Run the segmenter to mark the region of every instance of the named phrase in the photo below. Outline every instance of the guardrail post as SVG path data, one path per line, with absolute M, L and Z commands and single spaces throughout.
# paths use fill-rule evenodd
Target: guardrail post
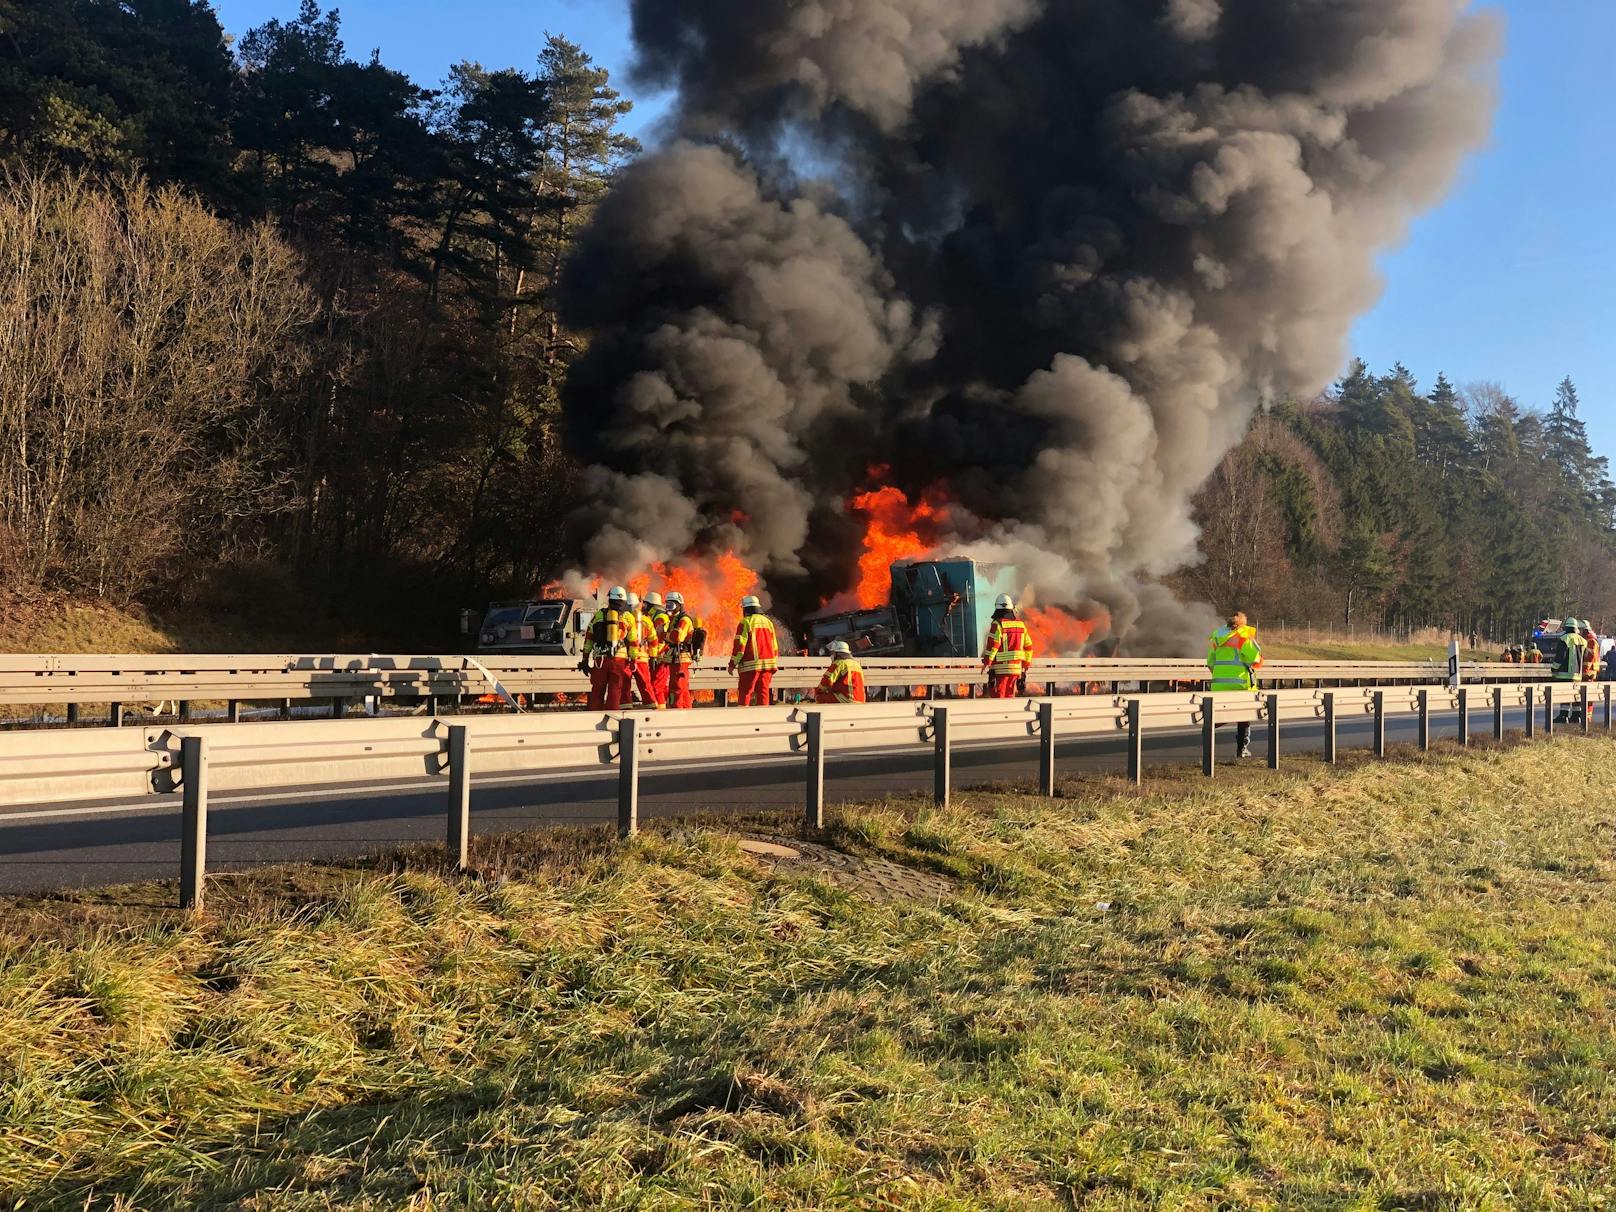
M 945 707 L 933 708 L 932 715 L 934 734 L 934 803 L 939 807 L 947 807 L 950 801 L 951 783 L 951 744 L 949 732 L 949 709 Z
M 118 728 L 123 726 L 125 713 L 124 704 L 117 702 L 109 704 L 108 723 L 110 727 Z
M 1211 695 L 1202 697 L 1203 725 L 1203 776 L 1214 777 L 1216 764 L 1215 741 L 1216 743 L 1215 698 Z
M 448 745 L 449 787 L 447 811 L 447 844 L 450 860 L 458 872 L 466 870 L 469 860 L 471 776 L 469 728 L 460 724 L 449 727 Z
M 1267 698 L 1266 703 L 1268 718 L 1268 769 L 1277 771 L 1280 767 L 1280 739 L 1279 696 L 1271 693 Z
M 1039 749 L 1039 793 L 1046 798 L 1053 798 L 1056 791 L 1056 742 L 1054 718 L 1055 704 L 1046 701 L 1038 704 Z
M 1421 687 L 1417 692 L 1418 716 L 1418 732 L 1419 746 L 1422 752 L 1430 751 L 1432 742 L 1430 722 L 1429 690 Z
M 76 726 L 80 721 L 80 705 L 76 702 L 71 702 L 66 704 L 66 724 L 69 726 Z
M 242 705 L 240 700 L 232 699 L 228 701 L 228 721 L 232 723 L 241 723 Z
M 1461 748 L 1467 748 L 1469 744 L 1469 710 L 1468 689 L 1461 686 L 1456 693 L 1458 705 L 1458 717 L 1457 740 Z
M 1327 764 L 1335 764 L 1337 760 L 1336 694 L 1332 691 L 1323 693 L 1323 761 Z
M 822 830 L 825 825 L 825 760 L 823 738 L 823 718 L 820 712 L 807 712 L 805 718 L 807 762 L 806 781 L 806 825 L 811 830 Z
M 1579 702 L 1581 713 L 1581 731 L 1585 736 L 1591 732 L 1590 709 L 1591 704 L 1590 697 L 1590 689 L 1585 682 L 1579 689 Z
M 183 910 L 200 911 L 203 907 L 206 861 L 208 799 L 207 776 L 207 751 L 205 737 L 185 737 L 181 739 L 182 803 L 181 874 L 178 906 Z
M 1140 699 L 1130 699 L 1127 704 L 1128 744 L 1128 779 L 1135 787 L 1142 784 L 1143 763 L 1142 706 Z
M 619 719 L 618 729 L 619 751 L 619 817 L 618 826 L 619 838 L 625 840 L 637 834 L 639 801 L 639 766 L 638 721 L 632 716 L 625 716 Z
M 1535 738 L 1536 726 L 1536 687 L 1528 686 L 1525 691 L 1525 707 L 1526 711 L 1524 736 L 1529 740 Z
M 1502 687 L 1494 687 L 1492 691 L 1493 707 L 1493 732 L 1494 740 L 1500 742 L 1505 738 L 1505 720 L 1504 691 Z
M 1376 689 L 1372 694 L 1374 718 L 1373 727 L 1373 755 L 1378 758 L 1385 758 L 1387 750 L 1386 731 L 1385 691 Z
M 1554 731 L 1555 723 L 1553 712 L 1553 688 L 1545 686 L 1543 696 L 1543 729 L 1546 737 L 1552 737 Z

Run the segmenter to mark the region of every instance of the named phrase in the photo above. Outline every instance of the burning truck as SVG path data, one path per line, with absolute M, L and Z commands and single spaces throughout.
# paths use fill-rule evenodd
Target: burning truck
M 983 650 L 996 599 L 1003 593 L 1016 597 L 1021 593 L 1020 575 L 1014 566 L 987 564 L 966 558 L 904 559 L 890 564 L 890 594 L 886 604 L 815 616 L 806 622 L 806 648 L 813 653 L 823 652 L 833 640 L 846 640 L 856 656 L 977 657 Z

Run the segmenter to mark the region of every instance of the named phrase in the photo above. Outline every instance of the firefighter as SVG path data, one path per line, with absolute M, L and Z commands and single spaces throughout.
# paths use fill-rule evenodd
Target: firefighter
M 1587 640 L 1582 635 L 1583 624 L 1575 618 L 1567 616 L 1563 621 L 1561 639 L 1563 650 L 1554 670 L 1553 679 L 1557 682 L 1577 684 L 1583 682 L 1586 663 Z M 1570 722 L 1573 716 L 1572 704 L 1565 702 L 1560 705 L 1556 714 L 1556 722 Z
M 989 698 L 1005 699 L 1015 697 L 1019 685 L 1029 670 L 1035 652 L 1030 628 L 1018 616 L 1013 599 L 1008 595 L 1000 595 L 997 599 L 982 658 L 982 666 L 989 676 Z
M 690 709 L 692 705 L 690 682 L 693 662 L 701 658 L 706 638 L 706 632 L 703 620 L 686 612 L 682 594 L 676 591 L 667 593 L 667 606 L 669 618 L 667 650 L 664 659 L 668 672 L 666 705 L 679 709 Z
M 604 607 L 596 612 L 591 622 L 589 640 L 590 690 L 588 705 L 591 710 L 615 710 L 621 706 L 623 689 L 627 684 L 626 664 L 622 620 L 627 608 L 627 591 L 620 585 L 609 590 Z
M 661 706 L 667 706 L 669 693 L 671 667 L 667 658 L 670 647 L 669 640 L 670 614 L 665 605 L 661 594 L 651 591 L 646 594 L 644 616 L 651 628 L 647 646 L 650 672 L 650 679 L 656 702 Z
M 625 687 L 623 698 L 627 704 L 632 691 L 637 691 L 642 705 L 660 709 L 663 705 L 656 697 L 649 664 L 650 656 L 655 637 L 650 617 L 644 611 L 644 606 L 637 594 L 629 593 L 628 598 L 629 613 L 625 628 L 629 675 L 632 687 Z
M 729 673 L 739 673 L 737 697 L 739 706 L 768 706 L 772 700 L 772 682 L 778 659 L 778 639 L 773 621 L 763 613 L 760 600 L 750 595 L 742 599 L 743 615 L 737 627 L 728 668 Z
M 1256 674 L 1263 662 L 1254 627 L 1249 626 L 1245 612 L 1236 610 L 1228 616 L 1227 625 L 1211 635 L 1206 663 L 1210 672 L 1210 689 L 1214 692 L 1253 692 L 1256 687 Z M 1251 723 L 1247 721 L 1236 724 L 1237 756 L 1244 759 L 1251 756 L 1250 745 Z
M 844 641 L 839 640 L 831 643 L 827 649 L 833 661 L 815 692 L 815 702 L 822 704 L 849 704 L 866 702 L 866 690 L 862 666 L 853 658 L 850 646 Z
M 1601 667 L 1598 636 L 1590 620 L 1581 620 L 1579 632 L 1587 645 L 1584 657 L 1583 680 L 1588 681 L 1598 681 Z
M 1579 683 L 1583 680 L 1587 643 L 1581 632 L 1581 624 L 1576 618 L 1567 618 L 1562 625 L 1562 642 L 1566 651 L 1555 669 L 1554 680 Z

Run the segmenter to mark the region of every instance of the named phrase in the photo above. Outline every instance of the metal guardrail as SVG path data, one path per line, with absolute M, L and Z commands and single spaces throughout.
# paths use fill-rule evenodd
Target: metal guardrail
M 105 655 L 0 656 L 0 706 L 66 705 L 70 722 L 77 722 L 82 705 L 109 704 L 108 721 L 122 724 L 125 704 L 175 702 L 183 718 L 191 702 L 222 701 L 231 704 L 231 718 L 237 718 L 242 703 L 276 703 L 288 717 L 293 704 L 329 701 L 339 705 L 357 700 L 426 700 L 444 704 L 503 691 L 515 696 L 583 696 L 589 685 L 572 660 L 562 657 L 480 661 L 456 656 L 360 655 L 222 655 L 191 656 Z M 1041 687 L 1201 684 L 1208 678 L 1205 663 L 1193 660 L 1076 658 L 1034 661 L 1028 683 Z M 1445 662 L 1395 662 L 1275 661 L 1260 670 L 1261 684 L 1391 682 L 1438 683 L 1448 680 Z M 974 687 L 985 683 L 979 662 L 968 659 L 888 658 L 865 661 L 866 684 L 879 691 L 923 687 Z M 817 686 L 826 665 L 823 658 L 784 658 L 774 680 L 777 692 L 803 692 Z M 1465 666 L 1465 677 L 1490 683 L 1544 681 L 1553 675 L 1543 666 L 1479 664 Z M 723 659 L 700 661 L 692 672 L 692 689 L 722 693 L 735 685 Z
M 200 904 L 209 793 L 297 785 L 343 787 L 378 780 L 448 778 L 448 836 L 451 852 L 464 867 L 471 828 L 469 797 L 473 773 L 617 768 L 620 834 L 627 837 L 638 828 L 639 777 L 644 764 L 691 758 L 757 757 L 806 760 L 805 802 L 810 826 L 824 826 L 825 753 L 887 752 L 929 746 L 934 754 L 934 798 L 946 804 L 952 788 L 951 753 L 958 744 L 1030 742 L 1039 746 L 1039 788 L 1054 794 L 1058 740 L 1126 736 L 1129 779 L 1143 779 L 1143 738 L 1149 732 L 1200 729 L 1204 774 L 1214 775 L 1216 727 L 1243 722 L 1267 724 L 1269 767 L 1279 768 L 1281 731 L 1288 722 L 1323 722 L 1325 761 L 1335 761 L 1337 724 L 1353 717 L 1372 720 L 1374 753 L 1385 755 L 1387 717 L 1416 715 L 1421 748 L 1430 748 L 1432 713 L 1458 711 L 1457 738 L 1467 744 L 1475 710 L 1491 709 L 1493 736 L 1502 739 L 1507 710 L 1526 708 L 1528 737 L 1536 731 L 1536 706 L 1542 704 L 1545 730 L 1553 731 L 1555 706 L 1566 707 L 1565 687 L 1513 683 L 1461 687 L 1385 686 L 1214 694 L 1182 693 L 759 708 L 687 713 L 649 712 L 476 716 L 459 719 L 381 719 L 37 733 L 0 736 L 0 804 L 93 801 L 179 791 L 183 798 L 181 907 Z M 1576 686 L 1581 731 L 1592 729 L 1595 686 Z M 1598 686 L 1606 731 L 1612 728 L 1612 684 Z

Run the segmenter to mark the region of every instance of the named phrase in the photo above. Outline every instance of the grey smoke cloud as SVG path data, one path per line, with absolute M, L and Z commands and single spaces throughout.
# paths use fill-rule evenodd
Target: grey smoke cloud
M 566 309 L 597 336 L 569 386 L 570 429 L 602 497 L 580 515 L 579 557 L 602 572 L 736 538 L 776 585 L 798 585 L 802 605 L 846 587 L 850 561 L 841 504 L 875 463 L 911 491 L 944 482 L 957 503 L 950 546 L 1022 564 L 1046 604 L 1103 602 L 1134 649 L 1172 647 L 1171 628 L 1200 625 L 1152 582 L 1197 558 L 1189 501 L 1266 396 L 1318 391 L 1341 363 L 1351 322 L 1380 292 L 1373 256 L 1443 194 L 1490 128 L 1498 28 L 1456 0 L 757 0 L 634 0 L 641 73 L 682 89 L 674 123 L 689 135 L 633 167 L 609 196 L 568 275 Z M 793 177 L 805 147 L 819 177 Z

